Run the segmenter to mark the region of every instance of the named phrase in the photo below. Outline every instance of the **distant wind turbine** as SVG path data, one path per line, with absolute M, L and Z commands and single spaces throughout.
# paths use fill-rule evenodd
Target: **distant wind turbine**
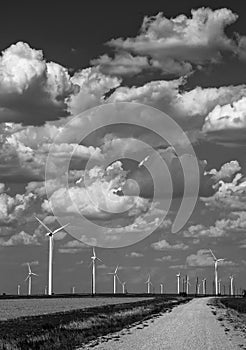
M 49 248 L 48 267 L 48 295 L 52 295 L 52 273 L 53 255 L 53 236 L 57 233 L 61 231 L 66 227 L 70 224 L 67 224 L 60 227 L 53 231 L 37 217 L 35 215 L 35 217 L 42 226 L 48 231 L 46 234 L 49 238 Z
M 121 283 L 122 287 L 122 294 L 125 294 L 126 287 L 125 289 L 126 282 L 125 281 Z
M 189 281 L 189 277 L 187 274 L 186 279 L 186 293 L 188 296 L 189 292 L 189 286 L 191 285 Z
M 205 277 L 202 281 L 203 287 L 203 295 L 206 295 L 206 279 Z
M 91 262 L 90 267 L 92 264 L 92 294 L 95 295 L 96 293 L 96 260 L 97 260 L 101 262 L 103 261 L 96 256 L 95 248 L 93 246 L 92 251 Z
M 28 269 L 28 274 L 25 280 L 26 282 L 28 279 L 28 295 L 31 295 L 32 293 L 32 276 L 38 276 L 37 274 L 32 272 L 31 269 L 30 263 L 27 263 Z
M 233 296 L 234 294 L 234 290 L 233 285 L 234 277 L 232 274 L 230 277 L 229 275 L 230 283 L 230 295 Z
M 219 279 L 218 282 L 218 293 L 220 296 L 221 292 L 221 279 Z
M 145 157 L 138 165 L 139 169 L 146 161 L 147 163 L 147 159 L 148 160 L 150 156 L 149 155 Z
M 20 285 L 18 283 L 17 288 L 17 294 L 19 297 L 20 293 Z
M 225 260 L 223 258 L 217 259 L 215 255 L 214 254 L 210 248 L 210 252 L 213 258 L 214 262 L 215 279 L 214 281 L 215 283 L 215 294 L 218 295 L 218 262 L 223 261 Z
M 114 272 L 109 273 L 107 274 L 113 275 L 113 294 L 116 294 L 117 288 L 117 278 L 120 283 L 120 280 L 117 274 L 117 273 L 119 266 L 117 265 L 114 271 Z
M 177 279 L 177 293 L 179 296 L 180 292 L 180 282 L 181 274 L 179 273 L 176 275 Z
M 164 291 L 163 287 L 163 283 L 161 283 L 160 286 L 160 294 L 163 294 L 163 289 Z
M 197 286 L 197 293 L 199 296 L 200 292 L 200 288 L 201 284 L 200 282 Z
M 151 285 L 153 285 L 150 278 L 150 274 L 149 273 L 147 281 L 145 282 L 147 285 L 147 293 L 150 294 Z

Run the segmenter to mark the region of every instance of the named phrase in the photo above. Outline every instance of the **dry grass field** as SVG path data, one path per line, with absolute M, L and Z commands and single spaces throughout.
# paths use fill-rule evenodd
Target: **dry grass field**
M 61 312 L 100 306 L 125 303 L 134 302 L 145 300 L 145 298 L 140 298 L 126 297 L 122 298 L 114 297 L 109 297 L 79 298 L 74 297 L 72 298 L 51 298 L 15 299 L 0 299 L 0 320 L 4 320 L 21 317 L 32 316 Z

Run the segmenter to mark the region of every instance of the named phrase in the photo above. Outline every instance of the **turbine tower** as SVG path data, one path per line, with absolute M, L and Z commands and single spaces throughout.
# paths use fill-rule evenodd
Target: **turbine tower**
M 179 296 L 180 292 L 180 282 L 181 274 L 179 273 L 176 275 L 177 279 L 177 293 Z
M 122 287 L 122 294 L 125 294 L 125 289 L 126 291 L 125 287 L 126 283 L 125 281 L 121 283 Z
M 28 274 L 25 280 L 26 282 L 28 279 L 28 295 L 31 295 L 32 293 L 32 276 L 38 276 L 38 275 L 32 272 L 31 269 L 30 263 L 27 263 L 28 269 Z
M 150 291 L 152 283 L 150 279 L 150 275 L 149 273 L 147 281 L 145 282 L 147 285 L 147 293 L 150 294 Z
M 214 254 L 210 248 L 210 252 L 213 258 L 214 262 L 215 278 L 214 283 L 215 281 L 215 294 L 218 295 L 218 262 L 223 261 L 225 260 L 223 258 L 217 259 L 215 255 Z
M 20 285 L 18 283 L 17 288 L 17 295 L 19 296 L 21 294 L 20 291 Z
M 230 295 L 233 296 L 234 294 L 234 290 L 233 285 L 234 277 L 232 274 L 230 277 L 229 275 L 230 283 Z
M 186 293 L 188 296 L 189 292 L 189 288 L 190 284 L 189 280 L 189 276 L 187 274 L 186 279 Z
M 117 274 L 117 273 L 119 266 L 117 265 L 114 271 L 114 272 L 109 273 L 107 274 L 113 275 L 113 294 L 116 294 L 117 288 L 117 279 L 118 279 L 120 283 L 121 283 L 119 278 Z
M 203 287 L 203 295 L 206 295 L 206 279 L 205 277 L 202 281 Z
M 92 250 L 93 250 L 91 258 L 91 262 L 90 267 L 92 264 L 92 294 L 95 295 L 96 293 L 96 260 L 97 260 L 101 262 L 103 261 L 96 256 L 95 248 L 93 246 Z
M 219 279 L 218 282 L 218 293 L 220 296 L 221 292 L 221 279 Z
M 197 293 L 199 296 L 200 292 L 200 288 L 201 284 L 200 282 L 197 286 Z
M 163 288 L 163 283 L 161 283 L 160 286 L 160 294 L 163 294 L 164 289 Z
M 46 234 L 49 238 L 49 248 L 48 267 L 48 295 L 52 295 L 52 274 L 53 256 L 53 238 L 55 234 L 61 231 L 66 227 L 70 224 L 68 224 L 64 225 L 53 231 L 47 226 L 37 217 L 35 215 L 35 217 L 42 226 L 48 231 Z

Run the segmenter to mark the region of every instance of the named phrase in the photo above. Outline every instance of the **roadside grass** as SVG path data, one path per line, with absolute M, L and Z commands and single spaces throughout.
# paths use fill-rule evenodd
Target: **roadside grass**
M 234 309 L 240 313 L 245 313 L 246 315 L 246 298 L 235 298 L 232 297 L 228 298 L 221 298 L 220 301 L 222 304 L 228 308 L 230 308 Z
M 132 324 L 139 321 L 143 321 L 154 316 L 170 310 L 175 306 L 181 303 L 188 302 L 191 298 L 176 298 L 169 299 L 161 297 L 137 302 L 112 305 L 107 305 L 86 309 L 82 309 L 43 315 L 36 316 L 22 317 L 10 320 L 0 321 L 0 349 L 5 350 L 17 350 L 21 349 L 48 350 L 54 349 L 71 350 L 83 345 L 101 336 L 127 328 Z

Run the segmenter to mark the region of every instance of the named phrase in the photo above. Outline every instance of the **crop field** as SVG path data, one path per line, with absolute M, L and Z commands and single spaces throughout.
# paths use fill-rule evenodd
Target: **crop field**
M 224 306 L 234 309 L 239 312 L 241 313 L 245 313 L 246 315 L 246 298 L 221 298 L 220 301 Z
M 20 350 L 25 349 L 48 350 L 54 349 L 71 350 L 85 345 L 101 336 L 118 331 L 124 328 L 128 328 L 132 323 L 142 323 L 155 315 L 159 315 L 170 310 L 181 303 L 188 302 L 192 298 L 147 298 L 144 300 L 137 300 L 137 298 L 107 298 L 96 298 L 91 301 L 92 298 L 83 299 L 79 298 L 76 302 L 80 302 L 79 309 L 75 309 L 68 311 L 59 312 L 46 314 L 39 308 L 41 315 L 15 318 L 0 321 L 0 349 L 5 350 Z M 67 302 L 66 298 L 63 298 L 59 301 L 64 307 Z M 91 307 L 91 302 L 101 305 Z M 31 299 L 22 301 L 26 303 L 32 300 Z M 71 299 L 71 304 L 76 300 Z M 84 302 L 84 309 L 81 308 Z M 53 299 L 55 303 L 58 299 Z M 48 302 L 52 302 L 51 298 Z M 21 310 L 18 310 L 19 315 Z
M 67 311 L 94 307 L 107 305 L 118 304 L 133 302 L 137 302 L 145 299 L 145 298 L 123 297 L 125 298 L 112 297 L 108 297 L 78 298 L 75 297 L 71 298 L 57 298 L 17 299 L 0 299 L 0 320 L 4 320 L 21 317 L 29 316 L 33 316 Z

